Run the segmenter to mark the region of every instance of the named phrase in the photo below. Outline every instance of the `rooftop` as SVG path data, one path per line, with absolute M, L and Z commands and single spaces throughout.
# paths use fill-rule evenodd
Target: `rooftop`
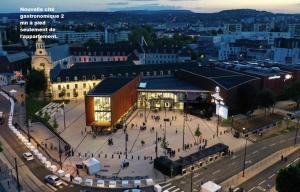
M 174 77 L 160 77 L 158 78 L 144 78 L 141 80 L 141 84 L 146 86 L 140 86 L 139 89 L 142 90 L 170 90 L 175 91 L 173 90 L 182 91 L 193 91 L 191 90 L 197 91 L 201 90 L 201 87 L 185 81 L 179 80 L 178 78 Z
M 116 77 L 114 78 L 107 78 L 97 85 L 90 91 L 89 91 L 87 95 L 89 96 L 93 96 L 97 95 L 98 96 L 100 95 L 105 96 L 109 96 L 111 95 L 120 89 L 134 79 L 136 77 Z

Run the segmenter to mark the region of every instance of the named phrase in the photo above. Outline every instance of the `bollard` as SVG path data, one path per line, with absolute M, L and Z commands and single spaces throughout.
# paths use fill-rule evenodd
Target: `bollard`
M 138 156 L 138 160 L 140 160 L 140 156 Z
M 100 154 L 98 154 L 98 158 L 100 158 Z
M 132 154 L 132 158 L 133 160 L 133 156 Z
M 87 153 L 85 153 L 85 157 L 87 157 Z
M 112 153 L 112 158 L 113 160 L 114 156 Z
M 152 160 L 153 159 L 151 155 L 150 159 Z
M 119 154 L 119 160 L 121 156 Z
M 105 154 L 105 158 L 107 158 L 107 154 Z
M 146 160 L 146 156 L 144 156 L 144 160 Z
M 78 153 L 78 156 L 81 156 L 81 153 Z

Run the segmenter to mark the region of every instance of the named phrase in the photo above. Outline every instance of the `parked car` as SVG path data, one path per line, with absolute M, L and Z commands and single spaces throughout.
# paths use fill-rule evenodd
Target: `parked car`
M 24 154 L 23 152 L 23 157 L 27 160 L 25 161 L 29 161 L 34 160 L 34 159 L 33 155 L 29 152 L 25 152 Z
M 48 175 L 44 177 L 44 180 L 45 182 L 50 184 L 54 186 L 58 186 L 62 184 L 62 181 L 55 175 Z
M 122 192 L 144 192 L 142 190 L 138 189 L 129 189 L 124 191 Z

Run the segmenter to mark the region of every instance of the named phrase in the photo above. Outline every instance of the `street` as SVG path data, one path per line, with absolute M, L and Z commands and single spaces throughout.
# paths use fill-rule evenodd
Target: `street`
M 280 161 L 262 172 L 246 182 L 239 186 L 240 188 L 244 188 L 246 192 L 256 192 L 267 191 L 273 187 L 275 186 L 275 182 L 276 176 L 278 172 L 281 168 L 286 167 L 298 161 L 300 156 L 300 150 L 298 150 L 298 151 L 287 157 L 287 161 Z
M 202 168 L 196 169 L 193 174 L 192 180 L 193 186 L 193 191 L 199 191 L 200 189 L 201 183 L 204 183 L 208 181 L 213 181 L 216 183 L 220 183 L 224 181 L 234 175 L 242 171 L 243 163 L 243 149 L 230 156 L 228 156 L 214 163 Z M 295 133 L 292 132 L 287 134 L 274 137 L 255 143 L 247 147 L 246 168 L 252 165 L 269 156 L 275 152 L 287 147 L 293 145 Z M 169 192 L 182 191 L 191 192 L 191 174 L 189 173 L 184 176 L 169 182 L 162 184 L 164 186 L 164 190 L 174 186 Z M 298 135 L 297 141 L 299 142 L 300 138 Z

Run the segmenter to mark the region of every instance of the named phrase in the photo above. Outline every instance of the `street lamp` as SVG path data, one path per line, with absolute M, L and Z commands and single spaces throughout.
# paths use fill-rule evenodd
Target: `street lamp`
M 192 165 L 191 170 L 190 184 L 191 192 L 193 192 L 193 177 L 194 169 L 194 165 Z
M 248 134 L 245 134 L 246 129 L 244 128 L 243 127 L 243 132 L 246 140 L 245 144 L 244 155 L 243 166 L 243 170 L 242 177 L 244 177 L 246 162 L 246 155 L 247 141 Z

